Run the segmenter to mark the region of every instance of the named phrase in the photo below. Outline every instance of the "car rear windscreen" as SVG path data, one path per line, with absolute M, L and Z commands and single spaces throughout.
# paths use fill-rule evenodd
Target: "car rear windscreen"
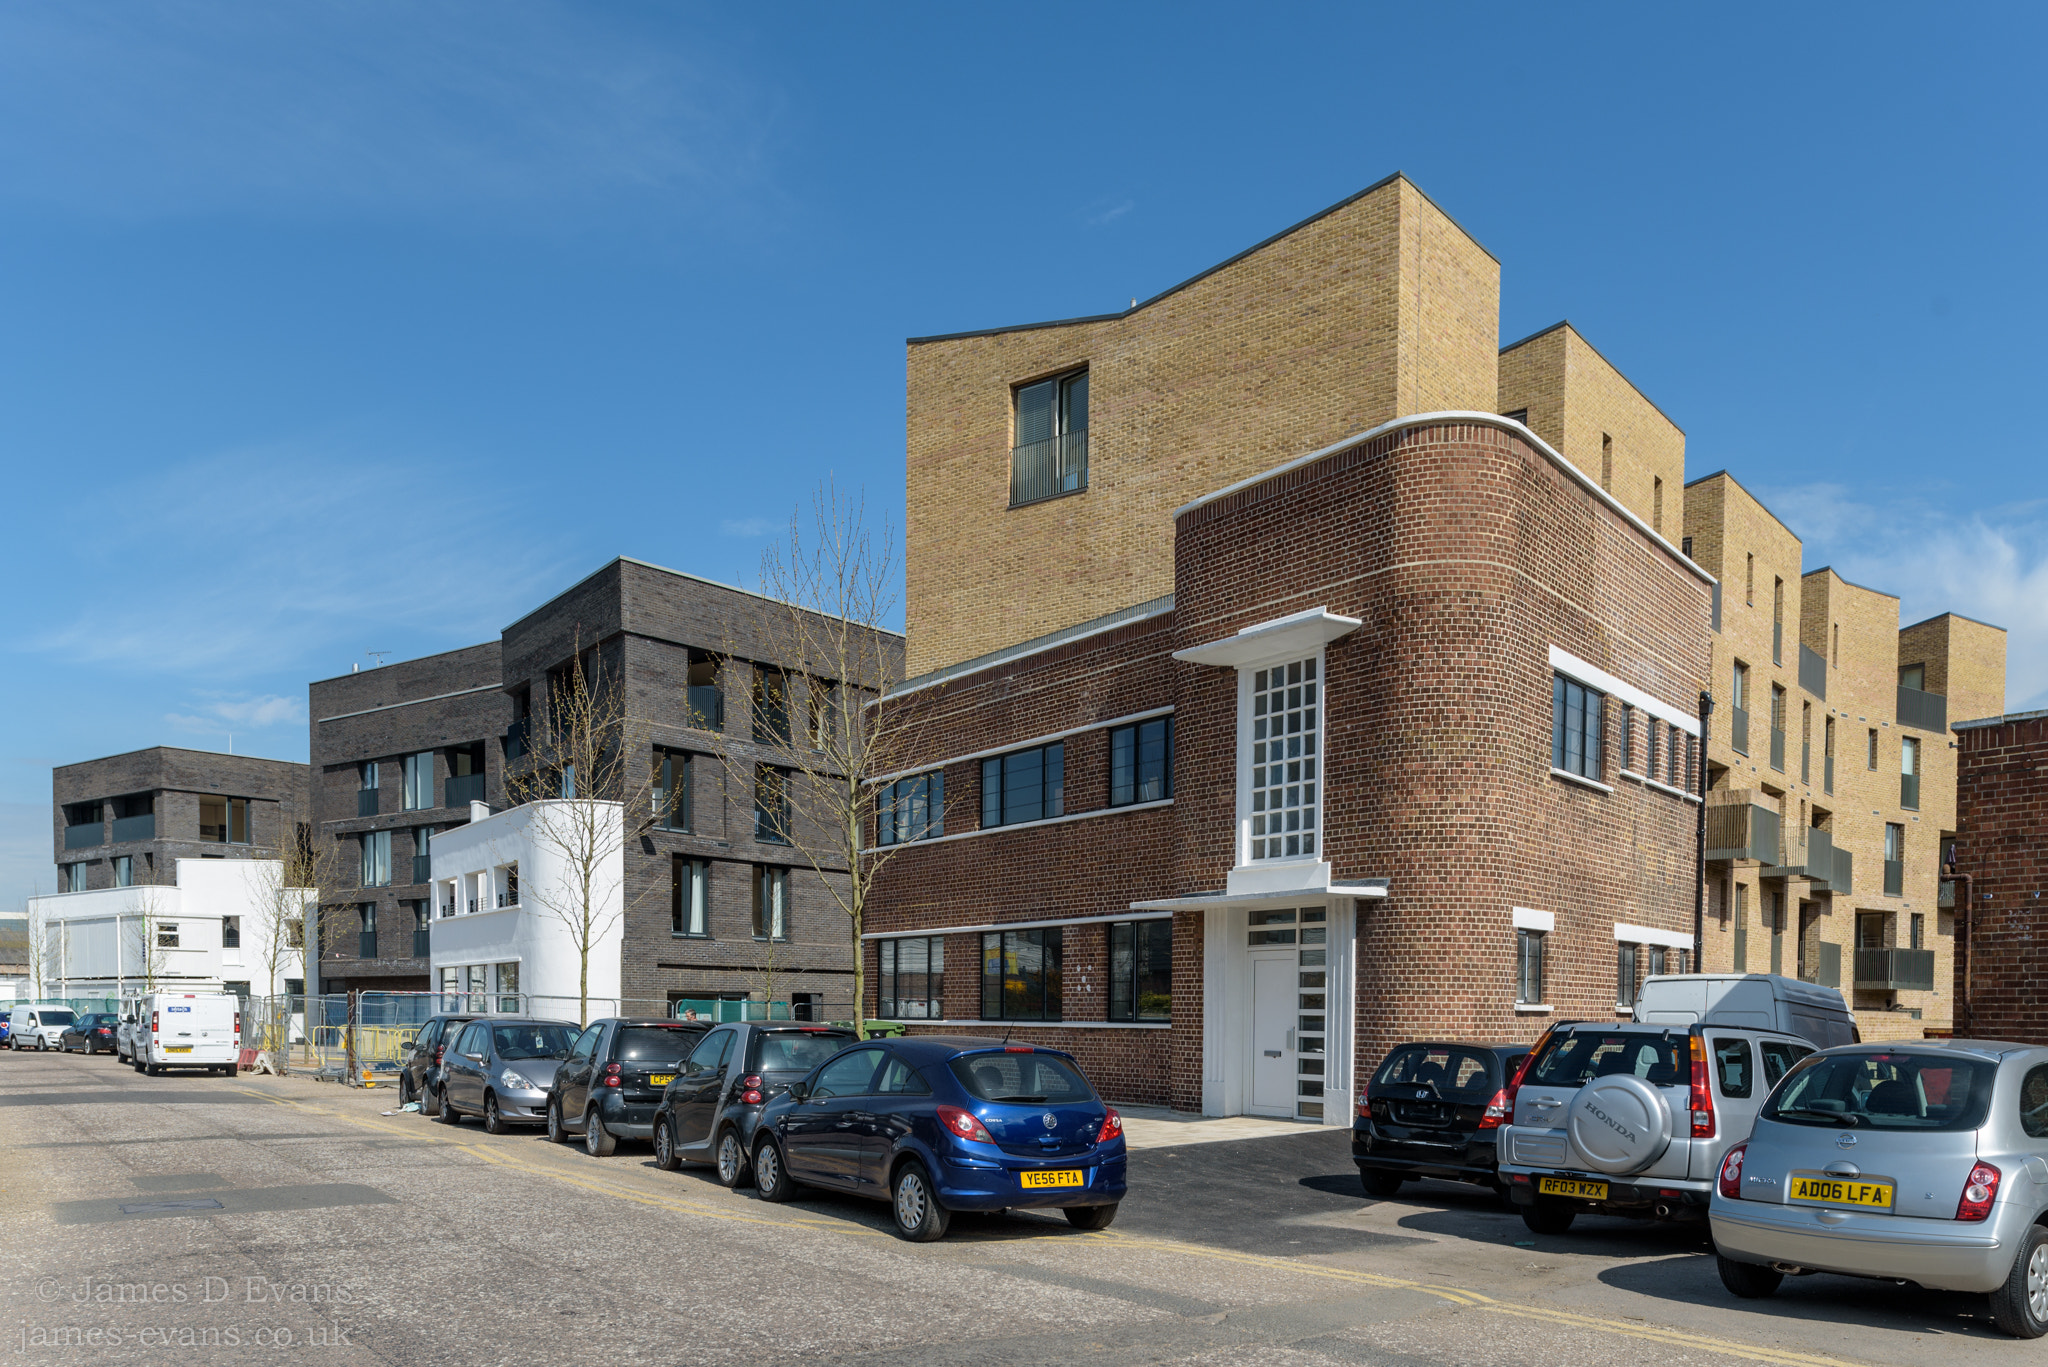
M 1789 1124 L 1881 1130 L 1951 1131 L 1976 1129 L 1986 1115 L 1996 1071 L 1993 1062 L 1947 1056 L 1876 1052 L 1812 1057 L 1792 1072 L 1771 1096 L 1762 1113 L 1764 1118 Z
M 689 1054 L 704 1032 L 702 1028 L 693 1029 L 652 1026 L 633 1026 L 622 1029 L 618 1050 L 619 1060 L 626 1062 L 680 1064 Z
M 1092 1101 L 1093 1090 L 1072 1066 L 1055 1054 L 1007 1053 L 972 1054 L 950 1060 L 951 1071 L 969 1093 L 984 1101 L 1032 1104 Z
M 770 1031 L 757 1034 L 747 1065 L 747 1072 L 757 1073 L 808 1072 L 856 1040 L 851 1032 Z
M 575 1033 L 567 1026 L 543 1023 L 495 1025 L 492 1029 L 493 1042 L 498 1057 L 507 1060 L 557 1059 L 566 1058 L 574 1042 Z
M 1484 1052 L 1450 1046 L 1409 1045 L 1398 1048 L 1391 1053 L 1373 1079 L 1374 1085 L 1410 1085 L 1433 1086 L 1440 1097 L 1448 1100 L 1489 1100 L 1499 1085 L 1492 1081 L 1492 1058 Z
M 1524 1078 L 1525 1085 L 1578 1088 L 1604 1076 L 1631 1074 L 1656 1087 L 1684 1085 L 1690 1082 L 1689 1036 L 1662 1032 L 1589 1030 L 1552 1033 L 1541 1045 Z

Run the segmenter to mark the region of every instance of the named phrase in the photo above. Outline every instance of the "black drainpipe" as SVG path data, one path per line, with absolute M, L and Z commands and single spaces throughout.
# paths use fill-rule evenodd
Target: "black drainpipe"
M 1709 720 L 1714 707 L 1712 693 L 1703 690 L 1699 695 L 1698 718 L 1700 729 L 1698 786 L 1700 799 L 1696 817 L 1695 901 L 1693 917 L 1693 943 L 1692 972 L 1703 972 L 1704 896 L 1704 877 L 1706 830 L 1705 800 L 1708 790 L 1707 740 L 1709 733 Z

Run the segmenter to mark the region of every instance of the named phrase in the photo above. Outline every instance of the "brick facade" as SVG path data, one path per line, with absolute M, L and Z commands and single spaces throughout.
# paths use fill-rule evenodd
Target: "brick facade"
M 131 858 L 135 883 L 173 883 L 176 858 L 270 858 L 310 820 L 309 769 L 304 764 L 162 746 L 54 768 L 53 773 L 53 852 L 57 865 L 84 864 L 87 889 L 115 887 L 114 860 Z M 246 842 L 201 837 L 202 798 L 241 798 L 249 802 L 250 839 Z M 117 823 L 110 803 L 124 797 L 146 802 L 151 833 L 145 838 L 117 839 L 134 828 Z M 100 820 L 83 824 L 67 837 L 67 807 L 96 803 Z
M 1948 890 L 1960 924 L 1952 981 L 1958 1008 L 1955 1033 L 1964 1037 L 2036 1044 L 2048 1041 L 2048 888 L 2048 711 L 1970 720 L 1955 727 L 1959 742 L 1958 834 Z

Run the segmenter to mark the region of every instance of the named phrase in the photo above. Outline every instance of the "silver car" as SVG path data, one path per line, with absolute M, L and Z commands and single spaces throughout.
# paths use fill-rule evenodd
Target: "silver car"
M 453 1045 L 444 1050 L 437 1093 L 440 1120 L 457 1125 L 465 1114 L 481 1115 L 488 1133 L 505 1133 L 512 1124 L 539 1124 L 546 1119 L 546 1099 L 560 1061 L 568 1055 L 580 1028 L 562 1020 L 483 1018 L 463 1025 Z
M 1722 1162 L 1709 1212 L 1721 1278 L 1731 1293 L 1747 1298 L 1771 1295 L 1785 1276 L 1822 1272 L 1911 1282 L 1930 1289 L 1988 1293 L 1995 1323 L 2007 1334 L 2030 1339 L 2048 1332 L 2048 1139 L 2048 1048 L 1999 1042 L 1916 1041 L 1846 1046 L 1811 1055 L 1770 1094 L 1747 1143 L 1731 1149 Z

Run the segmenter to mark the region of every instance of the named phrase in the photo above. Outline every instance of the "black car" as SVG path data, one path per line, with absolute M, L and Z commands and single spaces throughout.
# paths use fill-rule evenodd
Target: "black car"
M 825 1026 L 776 1023 L 736 1023 L 717 1026 L 701 1040 L 667 1089 L 655 1113 L 653 1137 L 657 1165 L 672 1172 L 686 1162 L 713 1161 L 719 1183 L 732 1188 L 747 1178 L 756 1122 L 764 1104 L 857 1038 L 850 1030 Z
M 551 1141 L 565 1144 L 573 1133 L 582 1135 L 587 1152 L 596 1157 L 610 1156 L 619 1138 L 651 1138 L 654 1116 L 664 1094 L 712 1023 L 656 1018 L 602 1018 L 585 1028 L 556 1070 L 546 1101 L 547 1135 Z
M 115 1032 L 119 1017 L 113 1013 L 100 1012 L 83 1014 L 61 1034 L 59 1042 L 59 1051 L 68 1052 L 75 1048 L 90 1055 L 102 1051 L 112 1053 L 116 1051 Z
M 420 1101 L 422 1115 L 437 1116 L 440 1110 L 439 1095 L 440 1071 L 446 1047 L 455 1040 L 461 1025 L 477 1018 L 477 1013 L 432 1015 L 421 1027 L 405 1050 L 398 1082 L 400 1104 Z
M 1376 1071 L 1356 1110 L 1352 1149 L 1366 1193 L 1375 1197 L 1391 1197 L 1405 1180 L 1425 1177 L 1470 1182 L 1500 1190 L 1497 1172 L 1497 1136 L 1509 1119 L 1504 1091 L 1530 1053 L 1529 1046 L 1448 1042 L 1410 1042 L 1395 1047 Z

